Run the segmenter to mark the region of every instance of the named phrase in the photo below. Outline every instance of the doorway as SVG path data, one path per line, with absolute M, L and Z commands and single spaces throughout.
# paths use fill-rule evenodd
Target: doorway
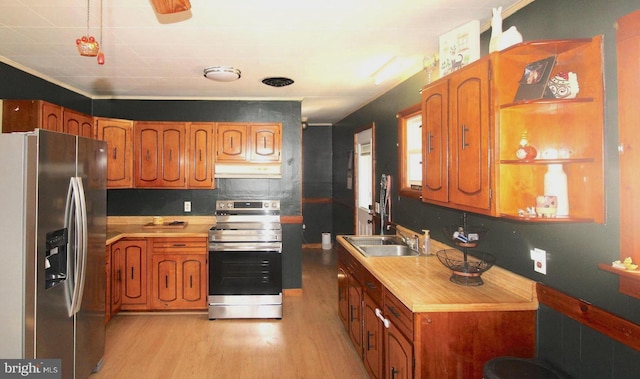
M 369 235 L 373 234 L 374 195 L 375 158 L 375 149 L 374 138 L 375 124 L 374 123 L 361 130 L 354 135 L 354 149 L 355 153 L 354 160 L 354 172 L 355 184 L 354 188 L 355 202 L 355 232 L 359 235 Z

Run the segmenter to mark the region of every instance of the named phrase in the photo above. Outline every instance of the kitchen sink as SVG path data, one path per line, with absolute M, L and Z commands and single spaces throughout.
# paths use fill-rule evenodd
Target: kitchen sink
M 346 236 L 343 238 L 353 246 L 363 255 L 367 257 L 399 257 L 418 256 L 420 253 L 412 249 L 400 238 L 396 236 L 373 235 L 371 236 Z

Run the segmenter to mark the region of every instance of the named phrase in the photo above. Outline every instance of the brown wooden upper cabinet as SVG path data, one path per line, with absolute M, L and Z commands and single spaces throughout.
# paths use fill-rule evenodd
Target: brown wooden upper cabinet
M 114 119 L 98 118 L 96 120 L 97 138 L 107 142 L 107 188 L 133 188 L 133 121 Z
M 191 188 L 215 188 L 214 171 L 215 127 L 215 123 L 191 123 L 188 127 L 188 156 L 187 161 L 188 167 L 188 186 Z
M 640 95 L 640 78 L 637 73 L 640 68 L 640 9 L 619 19 L 617 34 L 618 85 L 619 143 L 618 147 L 620 163 L 619 193 L 620 199 L 620 261 L 630 257 L 633 263 L 640 263 L 640 236 L 637 232 L 640 214 L 640 177 L 637 173 L 640 162 L 639 148 L 640 144 L 640 109 L 637 104 L 637 100 Z M 621 293 L 640 298 L 640 276 L 635 272 L 618 271 L 620 275 L 619 288 Z M 604 267 L 612 267 L 608 263 Z
M 82 113 L 67 109 L 63 109 L 63 127 L 62 132 L 69 134 L 90 138 L 96 138 L 96 130 L 94 126 L 93 117 Z
M 497 176 L 496 199 L 498 216 L 533 222 L 588 222 L 605 223 L 604 184 L 604 102 L 602 35 L 593 38 L 531 42 L 526 42 L 498 54 L 494 78 L 498 86 L 495 96 L 499 98 L 495 114 L 497 139 L 494 158 L 498 165 Z M 568 214 L 551 218 L 523 216 L 521 211 L 528 207 L 535 207 L 537 195 L 545 195 L 545 177 L 548 171 L 558 169 L 566 175 L 568 207 Z M 558 87 L 568 86 L 568 90 L 557 93 L 573 92 L 567 97 L 547 95 L 537 99 L 516 100 L 516 95 L 527 70 L 537 62 L 547 59 L 555 55 L 555 62 L 549 76 L 559 82 Z M 526 130 L 528 143 L 538 151 L 534 160 L 519 160 L 515 153 Z M 563 83 L 564 78 L 577 75 L 577 83 Z
M 31 131 L 37 128 L 62 132 L 63 126 L 62 107 L 40 100 L 3 100 L 2 129 L 3 133 Z
M 281 159 L 281 124 L 258 124 L 236 123 L 217 123 L 217 162 L 235 163 L 250 162 L 279 162 Z
M 186 188 L 186 167 L 185 163 L 186 139 L 186 123 L 178 122 L 139 122 L 134 124 L 134 181 L 135 187 L 158 188 Z
M 423 201 L 447 203 L 449 199 L 448 179 L 449 161 L 449 139 L 448 135 L 449 125 L 448 121 L 449 115 L 449 81 L 445 79 L 424 89 L 422 93 L 422 123 L 423 175 L 421 192 Z
M 423 115 L 423 155 L 424 167 L 422 192 L 423 201 L 486 214 L 492 214 L 491 189 L 491 162 L 489 158 L 490 135 L 489 114 L 491 110 L 489 93 L 490 83 L 490 60 L 487 56 L 424 88 L 422 93 Z
M 603 148 L 604 126 L 602 48 L 602 35 L 591 38 L 525 42 L 499 52 L 493 53 L 454 72 L 423 88 L 422 97 L 423 129 L 423 201 L 466 211 L 530 222 L 590 222 L 603 223 L 605 214 Z M 567 178 L 568 213 L 550 218 L 532 214 L 527 210 L 535 210 L 536 196 L 545 195 L 545 173 L 560 166 Z M 534 65 L 549 58 L 555 58 L 555 64 L 549 64 L 549 77 L 560 81 L 571 74 L 577 76 L 577 83 L 573 83 L 573 96 L 553 96 L 547 88 L 546 80 L 540 87 L 538 95 L 516 96 L 520 87 L 528 85 L 524 79 Z M 538 151 L 535 159 L 519 159 L 516 155 L 524 131 L 530 144 Z

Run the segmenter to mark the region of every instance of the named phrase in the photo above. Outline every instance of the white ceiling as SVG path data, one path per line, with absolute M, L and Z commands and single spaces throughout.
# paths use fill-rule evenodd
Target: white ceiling
M 77 52 L 75 40 L 87 33 L 87 0 L 0 0 L 0 61 L 4 62 L 93 98 L 293 100 L 302 102 L 302 116 L 311 124 L 333 124 L 422 69 L 423 59 L 438 52 L 438 36 L 471 20 L 479 19 L 484 30 L 489 24 L 492 7 L 503 6 L 506 16 L 534 0 L 233 0 L 191 0 L 191 10 L 173 15 L 157 15 L 149 0 L 102 0 L 102 48 L 107 62 L 102 66 L 97 64 L 96 58 L 82 57 Z M 416 63 L 393 80 L 375 86 L 371 75 L 393 57 L 406 58 Z M 214 82 L 203 77 L 203 68 L 212 65 L 234 66 L 242 71 L 241 79 L 234 82 Z M 90 0 L 90 34 L 100 39 L 100 0 Z M 273 76 L 286 76 L 296 81 L 292 86 L 276 88 L 263 85 L 261 79 Z

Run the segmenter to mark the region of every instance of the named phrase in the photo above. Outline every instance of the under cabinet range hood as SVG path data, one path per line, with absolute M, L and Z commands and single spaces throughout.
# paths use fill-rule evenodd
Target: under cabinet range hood
M 282 174 L 281 166 L 282 166 L 280 162 L 273 162 L 269 163 L 215 163 L 215 178 L 281 178 Z

